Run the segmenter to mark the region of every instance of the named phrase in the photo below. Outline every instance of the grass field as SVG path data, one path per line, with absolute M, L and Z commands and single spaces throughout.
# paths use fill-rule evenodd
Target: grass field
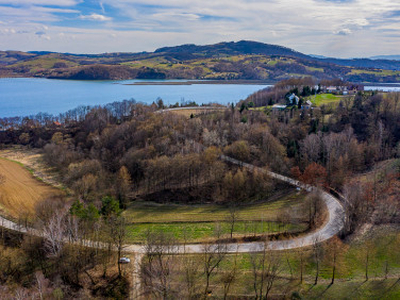
M 175 110 L 170 112 L 172 113 L 184 116 L 188 118 L 190 118 L 192 114 L 195 116 L 204 114 L 208 114 L 217 112 L 220 110 L 213 110 L 195 109 L 195 108 L 193 109 Z
M 344 97 L 342 96 L 330 94 L 317 94 L 319 95 L 309 97 L 310 101 L 316 105 L 316 106 L 325 105 L 323 104 L 339 103 L 339 101 Z
M 353 74 L 369 74 L 379 76 L 399 76 L 400 74 L 400 72 L 396 71 L 388 70 L 374 70 L 356 69 L 352 69 L 350 73 L 350 75 Z
M 148 223 L 131 224 L 127 226 L 127 243 L 141 243 L 145 242 L 147 232 L 162 232 L 171 235 L 179 242 L 202 242 L 210 240 L 214 240 L 218 235 L 222 238 L 230 238 L 230 224 L 226 222 L 183 222 L 181 223 Z M 262 234 L 270 234 L 286 232 L 300 232 L 306 230 L 308 226 L 304 223 L 300 224 L 281 224 L 276 222 L 248 221 L 239 221 L 235 223 L 233 234 L 233 237 L 241 237 L 245 236 L 250 237 Z
M 356 235 L 352 240 L 343 243 L 343 251 L 341 251 L 337 266 L 335 283 L 331 285 L 332 268 L 328 257 L 321 256 L 320 274 L 318 284 L 314 285 L 315 272 L 316 268 L 313 258 L 313 250 L 309 248 L 275 252 L 281 262 L 279 266 L 279 276 L 271 292 L 271 299 L 400 299 L 400 254 L 398 250 L 400 246 L 400 227 L 383 225 L 373 228 L 362 236 Z M 252 254 L 230 254 L 225 257 L 219 268 L 219 274 L 212 279 L 218 281 L 223 273 L 232 270 L 236 257 L 237 276 L 231 290 L 231 295 L 242 295 L 248 297 L 254 296 L 252 283 L 253 277 L 251 259 Z M 369 251 L 369 280 L 365 282 L 365 260 L 367 247 Z M 304 259 L 303 283 L 300 282 L 300 256 Z M 214 294 L 222 294 L 221 290 L 214 289 Z M 387 279 L 385 279 L 386 263 L 388 264 Z M 261 257 L 262 253 L 255 256 Z M 201 264 L 201 256 L 199 260 Z
M 223 237 L 228 237 L 230 232 L 228 219 L 230 215 L 230 209 L 226 206 L 213 204 L 195 205 L 162 204 L 145 202 L 134 202 L 123 214 L 128 224 L 127 229 L 129 242 L 143 242 L 148 231 L 158 231 L 171 233 L 177 240 L 182 242 L 186 239 L 191 242 L 198 242 L 215 238 L 218 226 Z M 306 230 L 306 224 L 300 221 L 305 220 L 307 210 L 303 208 L 307 205 L 305 198 L 305 194 L 292 193 L 276 201 L 253 204 L 243 205 L 237 208 L 237 219 L 234 230 L 236 236 L 246 236 L 266 233 L 291 232 L 297 232 Z M 284 224 L 279 222 L 279 215 L 284 212 L 292 221 Z
M 194 205 L 166 204 L 161 204 L 150 202 L 133 202 L 123 214 L 129 223 L 141 223 L 188 222 L 214 222 L 226 220 L 230 216 L 230 211 L 228 207 L 223 205 L 210 204 Z M 238 207 L 237 212 L 239 220 L 247 221 L 264 219 L 265 220 L 275 221 L 279 212 L 286 208 L 293 212 L 302 211 L 302 207 L 306 204 L 304 200 L 306 195 L 302 193 L 292 193 L 276 201 L 243 205 Z M 303 216 L 296 215 L 300 218 Z
M 5 214 L 15 218 L 17 218 L 33 214 L 35 206 L 40 201 L 49 196 L 61 193 L 60 190 L 38 180 L 25 168 L 17 163 L 0 157 L 0 174 L 4 178 L 3 182 L 0 186 L 0 210 Z

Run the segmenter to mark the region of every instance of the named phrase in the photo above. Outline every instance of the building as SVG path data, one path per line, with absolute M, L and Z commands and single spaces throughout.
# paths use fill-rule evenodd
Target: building
M 302 106 L 303 109 L 311 109 L 312 107 L 312 102 L 309 100 L 305 101 L 305 102 Z
M 274 104 L 272 107 L 272 111 L 281 111 L 286 109 L 287 105 L 278 104 Z
M 293 93 L 288 97 L 289 105 L 298 105 L 299 101 L 299 97 L 297 96 Z

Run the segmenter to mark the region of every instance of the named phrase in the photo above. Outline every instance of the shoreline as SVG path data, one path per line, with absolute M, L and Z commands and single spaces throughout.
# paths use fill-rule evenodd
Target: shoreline
M 165 81 L 155 81 L 149 80 L 141 82 L 127 83 L 123 83 L 115 82 L 114 84 L 139 86 L 156 85 L 190 85 L 211 84 L 222 85 L 226 84 L 239 85 L 264 85 L 273 86 L 280 81 L 266 80 L 248 80 L 244 79 L 232 80 L 211 80 L 203 79 L 205 80 L 197 79 L 199 80 L 183 79 L 165 79 Z M 81 80 L 66 78 L 43 77 L 29 76 L 20 76 L 19 74 L 15 74 L 15 76 L 4 76 L 0 75 L 0 79 L 39 79 L 56 80 L 75 81 L 79 81 L 83 82 L 88 81 L 117 81 L 138 80 L 142 79 L 93 79 L 88 80 L 80 79 Z M 400 87 L 400 82 L 393 82 L 389 83 L 381 82 L 354 82 L 354 84 L 361 84 L 365 86 Z M 183 80 L 181 81 L 173 81 L 175 80 Z
M 275 84 L 278 82 L 259 80 L 189 80 L 185 81 L 149 81 L 129 83 L 121 83 L 121 85 L 189 85 L 210 84 L 225 84 L 248 85 L 266 85 L 270 86 Z

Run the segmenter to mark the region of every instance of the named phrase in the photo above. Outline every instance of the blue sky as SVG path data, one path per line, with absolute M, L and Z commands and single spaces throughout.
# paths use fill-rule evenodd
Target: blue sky
M 42 50 L 78 53 L 127 52 L 152 51 L 159 47 L 189 43 L 208 44 L 224 41 L 253 40 L 286 46 L 305 53 L 339 57 L 365 57 L 384 54 L 400 55 L 400 1 L 396 0 L 210 0 L 165 0 L 161 1 L 149 0 L 0 0 L 0 50 Z

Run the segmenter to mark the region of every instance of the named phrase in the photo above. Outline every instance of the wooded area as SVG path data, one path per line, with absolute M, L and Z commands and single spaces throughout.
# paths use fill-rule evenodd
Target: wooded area
M 359 91 L 356 95 L 346 96 L 336 105 L 324 105 L 307 110 L 295 105 L 280 111 L 258 111 L 249 108 L 286 102 L 286 95 L 294 92 L 302 97 L 317 86 L 310 79 L 284 81 L 271 88 L 255 93 L 235 107 L 189 118 L 172 112 L 161 112 L 162 105 L 145 105 L 131 101 L 116 102 L 105 106 L 81 107 L 57 116 L 44 115 L 0 119 L 0 148 L 18 144 L 43 149 L 45 161 L 62 175 L 63 184 L 71 191 L 69 196 L 45 199 L 36 209 L 37 218 L 36 227 L 44 231 L 45 239 L 16 235 L 2 231 L 0 284 L 6 286 L 23 282 L 17 290 L 24 295 L 64 295 L 58 297 L 126 297 L 129 286 L 128 276 L 117 262 L 120 258 L 125 240 L 126 221 L 121 214 L 131 202 L 139 199 L 186 204 L 216 203 L 234 207 L 251 201 L 266 199 L 277 190 L 288 188 L 262 173 L 250 171 L 218 160 L 221 154 L 295 178 L 305 183 L 324 188 L 345 198 L 346 224 L 340 236 L 320 246 L 317 240 L 313 249 L 298 250 L 296 263 L 292 266 L 290 254 L 267 251 L 247 257 L 252 276 L 248 277 L 257 299 L 267 298 L 283 271 L 302 283 L 306 268 L 315 267 L 315 284 L 319 279 L 322 264 L 331 271 L 330 280 L 333 285 L 338 272 L 345 273 L 344 262 L 346 238 L 366 224 L 400 224 L 400 93 L 386 93 Z M 172 256 L 174 239 L 167 234 L 149 232 L 146 238 L 147 252 L 140 269 L 145 292 L 155 298 L 207 297 L 213 289 L 226 298 L 238 276 L 238 259 L 225 254 L 222 241 L 216 248 L 205 244 L 203 258 L 188 256 Z M 110 248 L 101 250 L 61 242 L 64 238 L 74 241 L 89 240 L 108 243 Z M 309 222 L 311 229 L 318 221 L 318 195 L 310 195 Z M 368 265 L 373 253 L 365 250 L 365 280 L 369 279 Z M 182 197 L 160 201 L 160 195 L 171 191 Z M 8 297 L 15 289 L 7 287 L 0 289 L 0 296 Z M 387 259 L 387 274 L 399 264 Z M 234 225 L 236 218 L 233 208 L 229 223 Z M 111 254 L 111 246 L 118 248 L 116 258 Z M 391 168 L 379 168 L 389 161 Z M 222 267 L 229 262 L 229 268 Z

